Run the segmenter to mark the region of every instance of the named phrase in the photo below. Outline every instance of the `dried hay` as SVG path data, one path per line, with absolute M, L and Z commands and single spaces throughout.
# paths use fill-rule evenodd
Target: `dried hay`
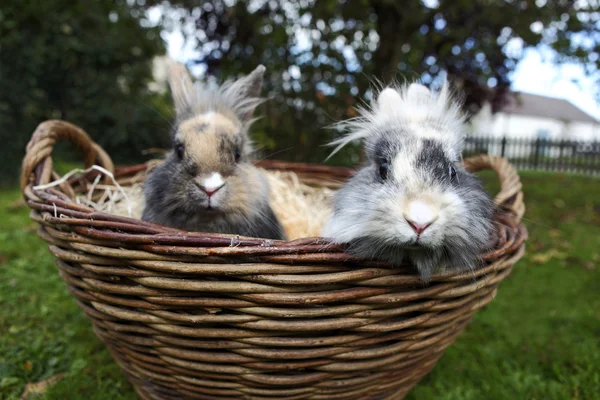
M 322 228 L 331 211 L 331 203 L 335 190 L 327 188 L 318 188 L 303 184 L 294 172 L 264 171 L 269 181 L 271 192 L 271 205 L 278 216 L 289 239 L 293 240 L 298 238 L 319 236 Z M 144 208 L 143 181 L 144 172 L 123 186 L 113 180 L 113 184 L 99 184 L 100 176 L 87 188 L 87 192 L 76 197 L 76 202 L 106 213 L 140 219 Z

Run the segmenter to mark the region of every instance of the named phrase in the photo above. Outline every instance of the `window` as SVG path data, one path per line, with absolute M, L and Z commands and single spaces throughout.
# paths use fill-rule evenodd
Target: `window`
M 538 129 L 537 134 L 537 138 L 544 140 L 548 140 L 550 138 L 550 134 L 549 130 L 545 129 Z
M 550 138 L 550 134 L 549 130 L 545 129 L 538 129 L 537 134 L 537 138 L 540 140 L 545 141 L 539 144 L 539 154 L 543 156 L 548 156 L 549 154 L 549 150 L 550 150 L 547 142 Z

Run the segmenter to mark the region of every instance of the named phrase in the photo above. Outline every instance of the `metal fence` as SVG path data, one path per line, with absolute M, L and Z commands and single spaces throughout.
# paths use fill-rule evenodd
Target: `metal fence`
M 600 175 L 600 141 L 575 141 L 540 139 L 498 137 L 486 136 L 477 136 L 475 137 L 467 137 L 463 157 L 480 154 L 500 155 L 506 157 L 519 169 L 579 173 L 591 175 Z

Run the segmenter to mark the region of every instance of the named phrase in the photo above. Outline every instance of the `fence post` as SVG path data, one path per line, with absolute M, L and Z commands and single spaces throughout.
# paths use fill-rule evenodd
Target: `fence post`
M 579 172 L 592 175 L 600 175 L 600 142 L 596 141 L 579 142 L 572 140 L 556 140 L 537 138 L 513 138 L 509 140 L 507 136 L 501 137 L 481 136 L 479 137 L 467 137 L 465 144 L 465 155 L 485 154 L 498 154 L 509 159 L 518 169 L 556 171 L 561 172 Z M 555 152 L 558 147 L 558 154 Z
M 562 159 L 563 155 L 564 145 L 564 139 L 562 139 L 559 144 L 559 159 Z
M 559 148 L 558 167 L 558 171 L 562 171 L 564 169 L 565 165 L 563 157 L 564 155 L 564 146 L 565 142 L 562 138 L 559 144 Z
M 541 141 L 539 137 L 538 137 L 535 142 L 534 164 L 534 169 L 536 169 L 538 168 L 539 156 Z
M 596 166 L 598 159 L 598 154 L 596 153 L 597 149 L 597 142 L 592 142 L 591 147 L 591 151 L 589 161 L 589 175 L 594 175 L 596 171 Z

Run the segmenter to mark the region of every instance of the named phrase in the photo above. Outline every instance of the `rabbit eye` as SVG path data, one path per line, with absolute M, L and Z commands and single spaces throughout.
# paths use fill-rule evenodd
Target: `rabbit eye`
M 451 179 L 455 179 L 456 177 L 456 173 L 457 175 L 455 168 L 451 166 L 450 165 L 449 171 Z
M 237 148 L 236 147 L 234 154 L 234 156 L 235 162 L 239 162 L 239 161 L 241 157 L 241 153 L 239 149 Z
M 383 180 L 386 180 L 388 176 L 389 170 L 389 165 L 387 162 L 383 162 L 385 163 L 380 164 L 379 168 L 379 172 L 380 176 Z
M 175 151 L 177 156 L 180 160 L 183 158 L 184 152 L 184 147 L 182 144 L 178 144 L 177 146 L 176 144 Z

